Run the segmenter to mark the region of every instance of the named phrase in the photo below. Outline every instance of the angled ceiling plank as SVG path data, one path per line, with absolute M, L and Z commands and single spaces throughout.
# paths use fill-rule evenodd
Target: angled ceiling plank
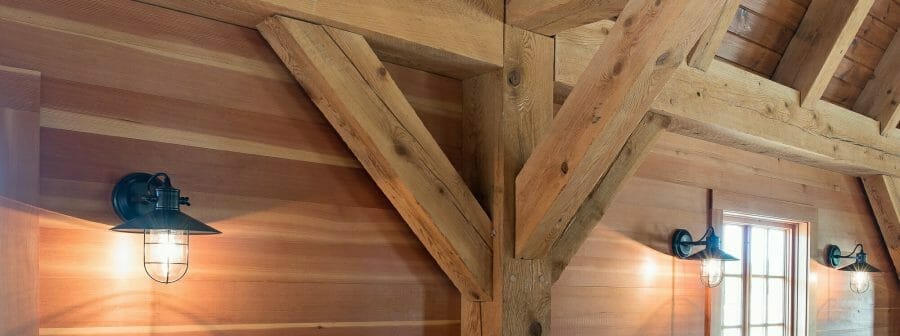
M 855 105 L 854 110 L 874 118 L 879 121 L 881 133 L 886 135 L 896 129 L 900 123 L 900 34 L 895 34 L 894 38 L 883 56 L 874 73 L 874 77 L 867 83 Z
M 714 58 L 718 50 L 722 43 L 724 37 L 736 14 L 740 4 L 741 0 L 726 0 L 725 4 L 713 23 L 703 32 L 694 48 L 688 57 L 687 63 L 691 66 L 702 70 L 706 70 Z
M 502 0 L 456 0 L 423 2 L 418 0 L 370 1 L 324 0 L 226 0 L 204 1 L 162 0 L 137 0 L 142 2 L 251 28 L 273 15 L 281 15 L 330 26 L 363 35 L 382 60 L 460 79 L 466 78 L 499 68 L 502 64 L 503 14 Z
M 358 159 L 465 298 L 476 301 L 491 300 L 492 253 L 490 220 L 402 94 L 389 74 L 362 36 L 333 28 L 277 16 L 265 20 L 258 28 L 263 35 Z
M 614 19 L 620 15 L 628 0 L 510 0 L 507 2 L 506 13 L 507 23 L 520 28 L 545 35 L 553 35 L 564 30 L 607 19 Z
M 652 109 L 673 118 L 668 131 L 724 145 L 855 176 L 878 174 L 900 176 L 900 137 L 879 135 L 879 122 L 828 102 L 821 102 L 814 108 L 801 107 L 797 90 L 758 76 L 718 60 L 713 60 L 708 71 L 703 71 L 687 66 L 681 66 L 652 104 Z M 563 101 L 586 68 L 592 54 L 604 44 L 605 38 L 600 30 L 583 27 L 567 31 L 566 35 L 579 36 L 561 44 L 557 37 L 556 51 L 557 63 L 565 62 L 567 67 L 556 67 L 556 102 Z
M 880 175 L 862 176 L 864 187 L 881 232 L 885 244 L 889 251 L 889 255 L 892 260 L 895 271 L 900 272 L 900 179 L 895 177 Z
M 604 43 L 558 113 L 544 141 L 540 142 L 517 178 L 516 187 L 517 224 L 516 231 L 516 257 L 532 259 L 544 257 L 569 224 L 575 214 L 606 173 L 623 147 L 629 135 L 633 133 L 658 93 L 675 72 L 710 21 L 720 10 L 725 1 L 654 1 L 632 0 L 627 5 Z
M 808 107 L 815 107 L 833 76 L 873 4 L 873 0 L 813 0 L 810 5 L 794 37 L 788 46 L 773 76 L 774 81 L 796 88 L 800 92 L 801 106 Z

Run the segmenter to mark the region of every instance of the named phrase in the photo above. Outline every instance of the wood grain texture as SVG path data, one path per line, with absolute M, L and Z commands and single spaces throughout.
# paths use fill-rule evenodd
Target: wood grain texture
M 618 24 L 613 26 L 606 41 L 588 65 L 586 70 L 561 108 L 548 133 L 547 140 L 539 144 L 517 178 L 516 185 L 517 198 L 516 255 L 521 258 L 531 259 L 544 257 L 569 224 L 577 210 L 606 173 L 627 139 L 643 117 L 649 106 L 715 15 L 719 13 L 724 2 L 719 0 L 713 4 L 688 1 L 671 3 L 632 1 L 624 10 Z
M 862 177 L 862 181 L 871 207 L 873 211 L 885 245 L 888 251 L 894 267 L 895 275 L 900 271 L 900 179 L 890 176 L 876 175 Z
M 39 234 L 37 209 L 32 206 L 0 195 L 0 269 L 4 270 L 0 278 L 0 303 L 3 307 L 3 313 L 0 317 L 0 335 L 8 336 L 21 335 L 37 335 L 39 324 L 39 285 L 38 248 Z
M 872 6 L 873 0 L 846 1 L 816 0 L 811 3 L 797 32 L 787 49 L 773 77 L 776 81 L 794 88 L 800 92 L 801 106 L 812 108 L 817 104 L 834 74 L 841 60 L 848 51 L 850 45 Z
M 465 297 L 478 301 L 491 299 L 491 268 L 490 221 L 465 184 L 404 97 L 385 68 L 361 35 L 282 17 L 272 17 L 258 27 L 261 32 L 363 165 Z
M 499 0 L 405 1 L 392 1 L 384 2 L 332 0 L 324 1 L 305 0 L 301 1 L 255 0 L 251 1 L 227 0 L 192 2 L 165 0 L 141 0 L 144 2 L 246 27 L 253 28 L 269 16 L 280 15 L 334 27 L 363 35 L 371 44 L 381 58 L 388 61 L 457 78 L 464 78 L 481 73 L 500 66 L 502 59 L 503 24 L 498 8 Z
M 553 288 L 553 331 L 574 335 L 621 334 L 676 335 L 702 335 L 706 325 L 704 318 L 707 292 L 697 278 L 698 263 L 675 259 L 670 254 L 669 238 L 674 227 L 702 232 L 708 213 L 707 195 L 710 188 L 718 195 L 743 195 L 739 197 L 717 198 L 717 205 L 731 210 L 800 219 L 815 218 L 817 225 L 811 226 L 809 259 L 810 277 L 810 305 L 817 308 L 809 320 L 810 335 L 889 335 L 897 331 L 892 320 L 897 314 L 898 287 L 891 272 L 874 276 L 874 292 L 859 297 L 848 290 L 849 277 L 821 265 L 821 256 L 828 243 L 851 245 L 853 241 L 876 246 L 870 260 L 887 257 L 858 179 L 844 175 L 669 133 L 663 133 L 633 178 L 629 180 Z M 890 268 L 888 259 L 879 259 L 879 265 Z M 865 316 L 865 323 L 854 320 Z M 629 304 L 609 304 L 622 301 Z
M 549 265 L 543 260 L 525 260 L 514 258 L 515 224 L 515 177 L 534 147 L 544 135 L 553 117 L 553 81 L 554 43 L 553 39 L 509 25 L 506 33 L 504 69 L 464 81 L 464 98 L 467 132 L 464 137 L 469 169 L 478 177 L 469 181 L 473 188 L 481 191 L 482 201 L 491 212 L 494 223 L 494 301 L 479 303 L 463 302 L 463 310 L 479 312 L 467 319 L 464 312 L 462 325 L 478 331 L 470 335 L 504 335 L 547 334 L 551 332 L 550 309 L 550 283 Z
M 41 236 L 40 323 L 46 333 L 111 333 L 122 327 L 120 335 L 150 335 L 171 326 L 188 328 L 172 335 L 459 335 L 459 294 L 363 169 L 271 156 L 274 152 L 229 145 L 230 151 L 215 147 L 236 140 L 353 161 L 352 153 L 304 93 L 257 31 L 132 1 L 0 1 L 0 22 L 4 30 L 0 63 L 42 71 L 41 96 L 44 107 L 83 121 L 101 117 L 103 124 L 86 123 L 78 130 L 41 128 L 41 208 Z M 191 272 L 175 286 L 155 286 L 140 267 L 140 237 L 107 232 L 117 219 L 109 206 L 109 193 L 117 179 L 131 171 L 167 171 L 194 202 L 188 213 L 226 232 L 215 239 L 192 239 Z M 385 64 L 406 97 L 450 158 L 458 162 L 461 103 L 459 81 L 395 65 Z M 126 137 L 92 134 L 90 127 L 108 125 L 112 119 L 130 131 L 151 130 L 171 134 L 188 134 L 206 142 L 176 144 L 131 131 Z M 231 325 L 246 325 L 252 328 L 281 327 L 285 329 L 220 330 Z
M 615 20 L 627 5 L 627 0 L 512 0 L 507 2 L 506 11 L 506 23 L 527 30 L 550 36 L 565 30 L 603 20 Z
M 880 136 L 877 122 L 831 103 L 821 103 L 815 110 L 799 107 L 799 95 L 797 91 L 765 79 L 716 59 L 706 73 L 686 66 L 681 68 L 653 103 L 653 109 L 674 117 L 669 130 L 709 141 L 770 155 L 784 159 L 833 170 L 852 175 L 897 174 L 899 145 L 897 138 Z M 587 51 L 599 49 L 602 39 L 577 39 L 583 44 L 558 44 L 557 57 L 575 60 L 565 73 L 557 72 L 556 93 L 570 91 L 588 62 L 583 56 Z
M 39 234 L 37 212 L 33 205 L 38 205 L 40 161 L 40 127 L 39 123 L 41 76 L 39 72 L 0 65 L 0 270 L 0 306 L 4 307 L 0 318 L 0 335 L 8 336 L 19 335 L 36 335 L 39 324 L 38 247 Z
M 689 55 L 687 61 L 690 66 L 703 70 L 707 69 L 712 61 L 715 57 L 725 35 L 731 25 L 740 4 L 740 0 L 727 0 L 723 6 L 721 11 L 711 24 L 703 33 Z
M 854 108 L 858 112 L 874 118 L 880 123 L 880 132 L 886 135 L 900 125 L 900 34 L 896 34 L 891 44 L 886 51 L 882 60 L 874 71 L 874 76 L 868 83 L 860 94 Z
M 635 172 L 652 147 L 659 136 L 668 126 L 669 117 L 648 113 L 630 136 L 603 179 L 591 193 L 588 198 L 575 215 L 571 223 L 561 235 L 552 248 L 549 257 L 553 272 L 552 273 L 554 281 L 558 279 L 575 254 L 589 237 L 596 225 L 607 211 L 613 200 Z
M 814 110 L 802 108 L 796 91 L 725 64 L 714 62 L 709 71 L 703 73 L 684 67 L 654 103 L 653 109 L 673 116 L 672 131 L 739 148 L 858 176 L 879 172 L 897 174 L 900 163 L 897 156 L 899 143 L 896 139 L 881 137 L 877 130 L 877 122 L 832 104 L 823 102 Z

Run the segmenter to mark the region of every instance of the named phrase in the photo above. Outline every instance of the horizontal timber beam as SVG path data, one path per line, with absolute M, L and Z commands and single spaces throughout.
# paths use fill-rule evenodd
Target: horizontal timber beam
M 333 27 L 363 35 L 382 60 L 460 79 L 466 78 L 502 67 L 503 23 L 503 0 L 453 0 L 431 1 L 405 0 L 383 1 L 355 0 L 226 0 L 204 1 L 164 0 L 136 0 L 143 2 L 225 22 L 252 28 L 270 16 L 279 15 Z
M 862 176 L 863 184 L 872 209 L 874 213 L 884 241 L 887 248 L 896 273 L 900 279 L 900 178 L 881 175 Z
M 362 36 L 330 27 L 313 24 L 285 17 L 271 17 L 259 25 L 259 30 L 298 81 L 433 257 L 465 298 L 475 301 L 491 300 L 492 269 L 491 222 L 467 186 L 418 117 L 390 75 Z
M 628 0 L 507 0 L 506 19 L 508 24 L 530 31 L 546 35 L 553 35 L 564 30 L 607 19 L 615 19 L 623 10 Z
M 624 24 L 613 26 L 605 43 L 595 54 L 570 95 L 560 109 L 545 138 L 538 145 L 516 179 L 516 258 L 538 259 L 546 256 L 551 248 L 567 228 L 590 194 L 607 174 L 629 137 L 639 125 L 651 104 L 686 56 L 715 15 L 719 13 L 724 1 L 691 0 L 675 1 L 631 0 L 623 11 L 618 21 Z
M 672 117 L 668 131 L 708 141 L 856 176 L 881 174 L 900 176 L 900 139 L 896 136 L 880 136 L 878 122 L 852 111 L 824 101 L 819 102 L 814 109 L 801 107 L 798 91 L 730 65 L 722 61 L 714 60 L 706 72 L 684 65 L 680 66 L 673 77 L 652 104 L 652 110 Z M 602 35 L 605 30 L 597 27 L 605 23 L 598 23 L 564 32 L 557 36 L 557 64 L 566 59 L 567 67 L 557 67 L 555 94 L 557 103 L 566 98 L 591 59 L 585 55 L 600 48 L 606 39 Z M 578 38 L 559 38 L 562 36 L 578 36 Z

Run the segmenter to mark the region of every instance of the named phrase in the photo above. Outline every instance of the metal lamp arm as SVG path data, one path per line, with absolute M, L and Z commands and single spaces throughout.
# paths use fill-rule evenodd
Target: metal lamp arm
M 849 254 L 845 255 L 841 255 L 837 256 L 838 258 L 849 259 L 854 258 L 857 253 L 857 251 L 861 253 L 864 252 L 862 244 L 857 244 L 854 248 Z

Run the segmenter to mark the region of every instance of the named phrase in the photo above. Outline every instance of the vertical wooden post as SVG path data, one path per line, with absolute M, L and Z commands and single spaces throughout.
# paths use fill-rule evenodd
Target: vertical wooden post
M 40 74 L 33 71 L 0 66 L 0 308 L 0 336 L 38 335 L 38 234 L 37 209 L 25 203 L 36 204 L 38 200 L 39 184 Z
M 544 259 L 526 260 L 514 258 L 515 220 L 515 178 L 550 123 L 553 115 L 554 43 L 552 38 L 508 26 L 505 33 L 505 56 L 504 69 L 472 78 L 464 81 L 465 126 L 464 149 L 470 163 L 465 169 L 464 175 L 492 218 L 494 226 L 494 300 L 490 302 L 463 302 L 462 326 L 463 335 L 549 335 L 551 271 L 549 263 Z

